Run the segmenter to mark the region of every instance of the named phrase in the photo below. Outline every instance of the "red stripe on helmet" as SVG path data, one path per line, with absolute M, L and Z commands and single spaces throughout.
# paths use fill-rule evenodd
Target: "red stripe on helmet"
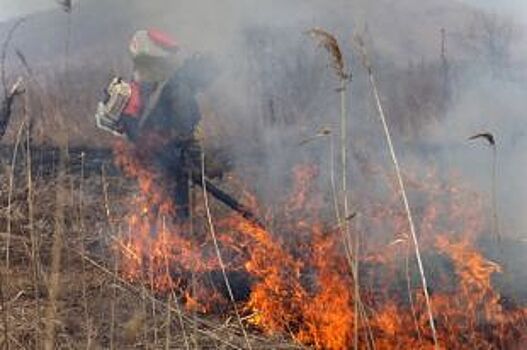
M 149 38 L 157 45 L 161 47 L 166 50 L 173 51 L 177 50 L 178 49 L 178 45 L 177 41 L 168 34 L 167 33 L 157 29 L 149 29 L 147 32 Z

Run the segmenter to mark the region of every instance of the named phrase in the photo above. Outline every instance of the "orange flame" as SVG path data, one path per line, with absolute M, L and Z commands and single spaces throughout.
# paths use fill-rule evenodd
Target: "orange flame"
M 361 244 L 359 277 L 352 275 L 340 233 L 334 227 L 328 230 L 321 219 L 324 201 L 313 182 L 318 172 L 314 166 L 295 167 L 292 191 L 285 201 L 281 221 L 274 224 L 272 230 L 261 229 L 237 216 L 225 216 L 218 221 L 218 235 L 230 271 L 244 271 L 251 291 L 246 300 L 239 300 L 248 322 L 267 334 L 287 334 L 300 343 L 320 349 L 350 349 L 356 338 L 360 343 L 359 348 L 394 349 L 434 349 L 423 296 L 415 280 L 412 256 L 406 258 L 408 249 L 407 224 L 396 195 L 380 203 L 369 203 L 364 211 L 370 221 L 360 232 L 370 239 Z M 447 349 L 471 347 L 491 349 L 516 345 L 521 337 L 519 330 L 526 313 L 524 308 L 505 310 L 500 303 L 500 295 L 492 286 L 492 276 L 502 271 L 500 266 L 486 259 L 472 245 L 487 225 L 481 200 L 457 187 L 444 185 L 434 180 L 436 176 L 431 171 L 424 182 L 410 181 L 419 203 L 418 225 L 426 256 L 439 261 L 447 270 L 434 273 L 432 304 L 441 347 Z M 118 161 L 128 175 L 139 180 L 140 195 L 131 204 L 128 220 L 129 233 L 121 238 L 119 248 L 121 273 L 130 281 L 146 283 L 158 293 L 176 292 L 188 309 L 204 313 L 212 312 L 227 304 L 225 298 L 199 278 L 218 269 L 216 258 L 210 251 L 210 241 L 204 232 L 190 233 L 190 227 L 178 227 L 171 223 L 172 203 L 158 186 L 153 170 L 134 160 L 135 156 L 126 149 L 118 148 Z M 355 295 L 353 285 L 360 280 L 360 295 Z M 197 284 L 190 281 L 192 276 L 198 275 Z M 257 198 L 252 196 L 252 205 L 257 206 Z M 351 235 L 360 234 L 352 229 Z

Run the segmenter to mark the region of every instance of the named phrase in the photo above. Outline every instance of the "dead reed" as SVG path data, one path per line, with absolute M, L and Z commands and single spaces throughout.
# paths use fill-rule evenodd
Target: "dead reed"
M 375 103 L 379 117 L 381 121 L 388 148 L 392 161 L 397 179 L 403 204 L 407 217 L 410 231 L 413 242 L 415 254 L 422 284 L 422 288 L 426 303 L 430 328 L 434 344 L 435 349 L 439 349 L 437 334 L 428 287 L 420 250 L 415 226 L 402 174 L 396 154 L 391 135 L 387 122 L 376 81 L 374 76 L 373 67 L 365 44 L 361 37 L 357 36 L 355 40 L 356 47 L 358 52 L 361 56 L 364 68 L 367 70 L 371 89 L 374 96 Z

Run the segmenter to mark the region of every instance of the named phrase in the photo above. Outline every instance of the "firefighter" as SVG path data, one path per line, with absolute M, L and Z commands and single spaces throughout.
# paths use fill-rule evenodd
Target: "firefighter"
M 200 186 L 225 205 L 240 214 L 252 223 L 264 227 L 250 210 L 230 195 L 212 183 L 210 179 L 223 177 L 223 173 L 232 169 L 231 159 L 222 148 L 208 150 L 207 165 L 202 165 L 202 133 L 200 125 L 201 115 L 196 98 L 196 94 L 206 88 L 219 74 L 218 68 L 209 57 L 198 55 L 182 60 L 177 42 L 167 34 L 155 29 L 137 31 L 130 42 L 130 51 L 134 66 L 133 77 L 130 83 L 119 77 L 113 78 L 105 91 L 103 100 L 99 102 L 95 116 L 98 127 L 115 135 L 126 137 L 130 141 L 135 157 L 147 168 L 154 169 L 164 191 L 171 199 L 175 205 L 174 216 L 176 223 L 186 224 L 190 212 L 189 203 L 189 193 L 190 183 Z M 157 215 L 154 207 L 154 215 L 149 215 L 154 221 Z M 205 168 L 205 175 L 200 172 Z
M 197 137 L 201 116 L 196 97 L 198 86 L 196 77 L 192 75 L 190 60 L 184 61 L 180 58 L 179 47 L 176 41 L 166 33 L 155 29 L 136 31 L 130 43 L 130 51 L 133 63 L 133 78 L 129 84 L 118 78 L 114 79 L 107 90 L 106 96 L 96 116 L 99 126 L 117 134 L 124 135 L 131 142 L 136 157 L 148 167 L 153 168 L 165 194 L 170 196 L 175 208 L 174 218 L 183 224 L 189 215 L 189 164 L 199 157 L 199 147 Z

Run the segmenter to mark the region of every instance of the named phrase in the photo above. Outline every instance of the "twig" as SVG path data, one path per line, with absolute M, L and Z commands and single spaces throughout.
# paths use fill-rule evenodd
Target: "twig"
M 142 296 L 144 293 L 135 286 L 118 276 L 113 272 L 88 256 L 80 254 L 80 252 L 73 250 L 89 263 L 107 275 L 113 278 L 131 291 L 137 294 Z M 243 350 L 234 344 L 233 344 L 213 333 L 208 331 L 197 328 L 198 332 L 210 338 L 218 341 L 229 348 L 240 350 Z M 145 295 L 148 299 L 153 300 L 158 304 L 164 307 L 171 308 L 174 312 L 178 312 L 165 302 L 158 299 L 151 295 Z M 210 327 L 205 320 L 200 320 L 202 325 Z M 192 320 L 186 320 L 189 322 Z

